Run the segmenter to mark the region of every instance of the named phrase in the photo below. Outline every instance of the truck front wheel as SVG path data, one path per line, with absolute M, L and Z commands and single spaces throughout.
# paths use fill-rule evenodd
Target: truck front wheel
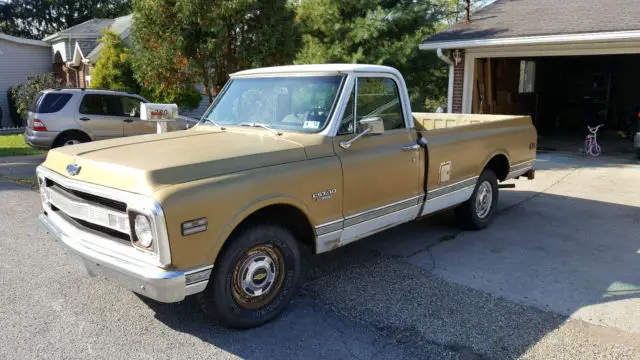
M 479 178 L 471 197 L 471 198 L 456 209 L 456 214 L 463 228 L 469 230 L 479 230 L 487 227 L 492 221 L 496 211 L 499 197 L 497 177 L 493 171 L 487 169 L 483 171 Z
M 279 315 L 289 302 L 294 294 L 299 279 L 301 263 L 297 242 L 290 232 L 281 226 L 263 224 L 243 229 L 229 240 L 231 242 L 224 248 L 215 264 L 208 286 L 198 297 L 204 311 L 225 325 L 234 328 L 252 328 L 264 324 Z

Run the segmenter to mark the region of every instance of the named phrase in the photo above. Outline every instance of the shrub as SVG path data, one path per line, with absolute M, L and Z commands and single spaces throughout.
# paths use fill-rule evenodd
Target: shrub
M 17 127 L 22 126 L 22 122 L 20 118 L 20 115 L 18 111 L 18 107 L 12 95 L 14 87 L 10 87 L 7 92 L 9 117 L 13 125 Z
M 22 121 L 21 125 L 27 120 L 27 112 L 30 106 L 37 96 L 39 92 L 43 90 L 62 87 L 62 83 L 60 80 L 56 79 L 53 73 L 45 73 L 43 74 L 35 74 L 29 75 L 26 82 L 21 84 L 15 85 L 11 90 L 11 94 L 18 113 Z

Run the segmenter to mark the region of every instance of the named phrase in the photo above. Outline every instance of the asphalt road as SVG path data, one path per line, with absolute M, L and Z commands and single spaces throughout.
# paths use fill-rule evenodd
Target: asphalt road
M 242 331 L 226 330 L 209 321 L 191 297 L 178 304 L 162 304 L 145 300 L 105 280 L 85 277 L 60 247 L 37 224 L 36 216 L 40 210 L 38 193 L 4 181 L 0 185 L 0 359 L 228 359 L 486 359 L 640 359 L 640 186 L 640 165 L 606 158 L 594 160 L 541 154 L 536 181 L 517 181 L 518 188 L 501 191 L 500 213 L 492 227 L 480 232 L 459 232 L 450 213 L 392 229 L 328 254 L 317 256 L 306 255 L 302 288 L 281 318 L 256 330 Z

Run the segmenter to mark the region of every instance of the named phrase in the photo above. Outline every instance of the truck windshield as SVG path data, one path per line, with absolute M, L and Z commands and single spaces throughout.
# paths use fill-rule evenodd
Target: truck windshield
M 327 123 L 343 80 L 344 76 L 290 76 L 286 77 L 246 78 L 233 79 L 216 99 L 215 103 L 202 119 L 201 124 L 205 125 L 214 122 L 221 125 L 240 125 L 253 124 L 264 125 L 273 129 L 307 132 L 317 132 L 322 130 Z

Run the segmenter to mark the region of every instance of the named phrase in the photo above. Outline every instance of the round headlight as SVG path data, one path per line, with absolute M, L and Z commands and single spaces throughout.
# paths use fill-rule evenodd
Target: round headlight
M 142 215 L 136 215 L 134 222 L 134 228 L 137 239 L 139 244 L 143 247 L 148 248 L 152 246 L 153 240 L 153 235 L 151 225 L 149 220 L 146 216 Z

